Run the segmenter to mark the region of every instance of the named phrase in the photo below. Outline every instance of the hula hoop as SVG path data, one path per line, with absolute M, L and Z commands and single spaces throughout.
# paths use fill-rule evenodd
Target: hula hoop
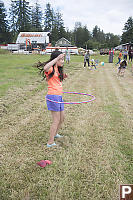
M 74 94 L 85 95 L 90 96 L 93 98 L 90 100 L 79 102 L 59 102 L 52 100 L 49 99 L 45 97 L 46 99 L 47 100 L 51 102 L 62 104 L 76 104 L 87 103 L 95 100 L 96 99 L 95 96 L 94 96 L 90 94 L 83 93 L 71 92 L 61 92 L 63 93 L 70 94 Z

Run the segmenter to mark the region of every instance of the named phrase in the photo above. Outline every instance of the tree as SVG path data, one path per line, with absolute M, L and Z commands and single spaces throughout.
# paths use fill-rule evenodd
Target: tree
M 17 23 L 16 9 L 16 2 L 13 0 L 11 2 L 11 7 L 9 9 L 9 18 L 10 28 L 12 40 L 14 43 L 16 40 L 16 38 L 18 34 L 17 31 L 17 26 L 16 21 Z
M 130 16 L 124 26 L 122 37 L 122 43 L 126 43 L 131 42 L 133 43 L 133 18 L 131 17 Z
M 105 35 L 105 44 L 106 48 L 112 48 L 118 46 L 120 43 L 120 36 L 116 35 L 115 35 L 112 33 L 108 33 L 106 34 Z
M 99 29 L 97 25 L 96 25 L 93 30 L 92 33 L 93 39 L 98 40 L 100 38 L 98 38 L 100 30 L 100 27 Z
M 32 9 L 31 18 L 31 27 L 32 25 L 31 30 L 34 31 L 42 31 L 42 12 L 40 8 L 40 5 L 37 3 L 36 3 L 34 8 Z
M 61 37 L 65 37 L 66 33 L 64 25 L 64 22 L 62 18 L 62 15 L 58 10 L 55 14 L 56 17 L 55 18 L 56 21 L 55 22 L 57 25 L 58 30 L 59 34 L 59 36 L 58 36 L 60 40 Z
M 93 39 L 88 40 L 87 43 L 87 49 L 99 49 L 101 44 L 96 40 L 92 38 Z
M 70 41 L 72 45 L 73 44 L 74 46 L 74 36 L 73 31 L 70 31 L 67 26 L 66 31 L 66 39 Z
M 51 5 L 49 2 L 47 5 L 46 3 L 45 15 L 44 19 L 45 19 L 44 23 L 45 29 L 44 27 L 44 31 L 49 31 L 51 32 L 51 36 L 52 44 L 55 45 L 56 41 L 60 39 L 61 37 L 65 37 L 66 35 L 65 27 L 64 26 L 64 22 L 62 18 L 62 14 L 58 11 L 60 10 L 54 11 L 54 10 L 51 6 Z
M 45 19 L 44 24 L 44 31 L 52 31 L 52 29 L 54 18 L 54 12 L 52 8 L 51 9 L 51 4 L 49 3 L 46 4 L 45 14 L 44 21 Z
M 1 0 L 0 3 L 0 43 L 4 43 L 8 42 L 8 38 L 9 40 L 8 35 L 8 23 L 6 19 L 7 14 L 6 16 L 6 10 L 3 2 Z
M 31 12 L 30 11 L 29 2 L 25 0 L 16 0 L 13 2 L 15 7 L 13 13 L 14 14 L 15 12 L 16 18 L 16 31 L 19 32 L 24 31 L 22 32 L 26 31 L 29 31 L 31 26 L 30 23 L 30 16 Z
M 86 48 L 87 42 L 91 37 L 91 35 L 86 26 L 83 27 L 81 23 L 82 22 L 76 22 L 75 25 L 74 34 L 73 32 L 75 40 L 75 44 L 76 46 Z
M 54 14 L 52 29 L 51 34 L 52 39 L 52 43 L 55 44 L 55 42 L 61 38 L 66 36 L 66 30 L 65 32 L 64 22 L 62 18 L 62 14 L 58 11 L 55 13 Z

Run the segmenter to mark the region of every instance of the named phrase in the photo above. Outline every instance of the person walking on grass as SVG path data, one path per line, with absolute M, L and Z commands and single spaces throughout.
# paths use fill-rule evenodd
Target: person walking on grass
M 122 51 L 120 51 L 118 58 L 118 62 L 116 63 L 116 67 L 118 63 L 119 64 L 121 60 L 122 56 Z
M 90 56 L 89 51 L 87 51 L 84 56 L 84 67 L 86 67 L 86 61 L 88 64 L 88 68 L 90 66 L 89 59 L 90 61 Z
M 51 55 L 50 60 L 44 63 L 41 63 L 36 66 L 42 73 L 43 71 L 43 75 L 45 74 L 48 85 L 48 91 L 46 97 L 47 108 L 51 111 L 52 119 L 52 123 L 50 129 L 50 134 L 49 139 L 47 143 L 47 147 L 51 147 L 56 146 L 56 143 L 54 141 L 55 138 L 59 138 L 64 136 L 59 135 L 58 132 L 64 120 L 64 104 L 52 102 L 48 100 L 52 100 L 58 102 L 63 102 L 62 95 L 62 82 L 67 76 L 67 75 L 63 73 L 64 55 L 62 52 L 58 51 L 53 51 Z

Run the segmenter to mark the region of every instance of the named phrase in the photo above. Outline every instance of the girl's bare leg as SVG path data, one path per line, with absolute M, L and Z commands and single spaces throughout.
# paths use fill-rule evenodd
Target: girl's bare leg
M 54 142 L 54 137 L 56 134 L 60 121 L 60 112 L 52 111 L 51 110 L 52 118 L 52 124 L 50 128 L 50 135 L 49 139 L 48 144 L 53 144 Z
M 124 77 L 125 69 L 122 69 L 121 74 L 122 77 Z
M 117 73 L 119 77 L 121 70 L 122 69 L 118 69 L 118 73 Z
M 61 126 L 64 121 L 64 111 L 60 111 L 60 121 L 58 125 L 57 130 L 55 135 L 56 135 L 58 131 L 61 127 Z

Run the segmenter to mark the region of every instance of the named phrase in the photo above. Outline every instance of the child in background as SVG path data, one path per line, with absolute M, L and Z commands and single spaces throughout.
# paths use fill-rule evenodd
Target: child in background
M 120 51 L 118 58 L 118 63 L 117 61 L 116 65 L 120 63 L 122 56 L 122 51 Z
M 127 49 L 124 49 L 123 55 L 123 59 L 126 60 L 127 60 L 127 57 L 128 53 Z
M 120 63 L 120 65 L 118 69 L 118 76 L 123 76 L 124 77 L 125 70 L 127 66 L 127 61 L 126 60 L 122 60 Z
M 94 59 L 91 59 L 91 67 L 94 67 L 96 70 L 96 64 Z

